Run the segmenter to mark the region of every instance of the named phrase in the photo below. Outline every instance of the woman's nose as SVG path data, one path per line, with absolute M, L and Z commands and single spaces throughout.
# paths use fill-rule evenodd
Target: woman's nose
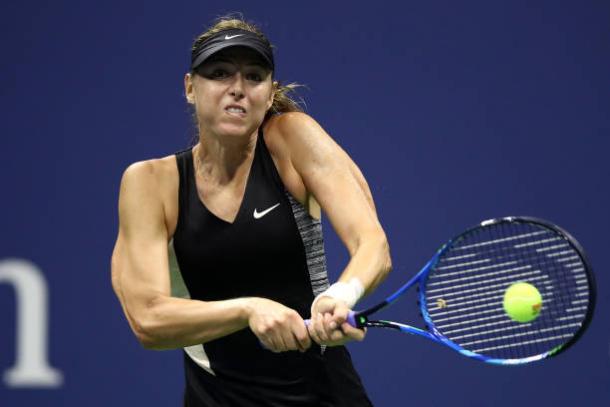
M 234 76 L 234 79 L 231 85 L 230 91 L 230 95 L 236 97 L 236 98 L 240 98 L 244 96 L 244 85 L 243 81 L 244 79 L 241 73 L 237 72 Z

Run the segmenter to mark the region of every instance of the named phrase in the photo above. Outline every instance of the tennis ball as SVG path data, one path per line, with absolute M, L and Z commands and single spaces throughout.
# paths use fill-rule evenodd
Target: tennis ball
M 540 292 L 531 284 L 523 282 L 519 282 L 511 285 L 504 294 L 503 305 L 505 311 L 511 319 L 517 322 L 524 323 L 532 321 L 539 315 L 542 305 L 542 298 Z

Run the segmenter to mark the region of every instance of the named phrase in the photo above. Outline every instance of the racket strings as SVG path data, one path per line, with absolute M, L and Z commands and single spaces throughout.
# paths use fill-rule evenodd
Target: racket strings
M 556 325 L 549 323 L 558 309 L 565 308 L 560 296 L 552 299 L 559 304 L 559 308 L 553 307 L 548 300 L 543 305 L 545 312 L 541 315 L 538 324 L 534 323 L 525 332 L 519 332 L 521 323 L 513 323 L 514 329 L 508 335 L 496 336 L 496 334 L 490 334 L 470 342 L 465 342 L 464 346 L 482 353 L 502 351 L 506 352 L 503 357 L 513 359 L 542 353 L 548 349 L 547 345 L 554 347 L 556 341 L 566 338 L 557 332 Z M 546 237 L 548 230 L 540 230 L 542 236 L 536 236 L 536 231 L 525 237 L 525 242 L 513 246 L 520 262 L 524 264 L 530 264 L 542 272 L 547 273 L 554 270 L 554 264 L 548 261 L 548 254 L 555 254 L 555 252 L 547 253 L 547 256 L 540 256 L 540 250 L 560 246 L 563 252 L 565 247 L 557 244 L 552 237 Z M 521 229 L 519 224 L 503 223 L 499 228 L 490 230 L 494 234 L 502 235 L 506 233 L 511 234 L 520 233 L 514 229 Z M 511 248 L 503 243 L 502 250 L 506 253 L 513 253 Z M 551 284 L 550 290 L 553 295 L 555 291 L 561 292 Z M 572 328 L 568 325 L 560 325 L 561 329 Z M 562 278 L 557 281 L 567 281 Z M 548 293 L 543 298 L 548 298 Z M 569 289 L 564 291 L 569 293 Z
M 449 250 L 444 253 L 426 282 L 426 304 L 430 319 L 439 332 L 465 349 L 499 359 L 518 359 L 541 354 L 564 344 L 578 332 L 586 316 L 589 304 L 589 280 L 586 267 L 578 252 L 566 238 L 554 231 L 540 225 L 522 222 L 500 222 L 475 229 L 457 239 Z M 543 299 L 540 313 L 536 319 L 528 323 L 514 322 L 505 312 L 503 306 L 504 291 L 515 282 L 526 282 L 537 287 Z
M 522 252 L 524 247 L 529 247 L 532 245 L 518 242 L 534 238 L 540 240 L 549 240 L 544 231 L 536 231 L 528 233 L 522 233 L 515 235 L 513 230 L 507 230 L 507 224 L 501 224 L 499 228 L 494 228 L 488 229 L 489 233 L 499 245 L 500 256 L 505 257 L 514 254 L 518 263 L 526 265 L 530 268 L 532 268 L 531 262 L 524 262 Z M 486 352 L 480 346 L 485 343 L 488 347 L 491 340 L 495 345 L 500 346 L 510 352 L 504 354 L 500 357 L 514 359 L 520 357 L 514 353 L 515 348 L 510 346 L 506 347 L 504 343 L 499 343 L 508 336 L 516 339 L 521 332 L 514 332 L 520 328 L 511 323 L 511 331 L 509 335 L 498 335 L 493 329 L 485 331 L 483 335 L 479 333 L 462 344 L 469 349 L 476 349 L 476 353 L 482 353 Z M 519 344 L 526 348 L 527 355 L 531 355 L 530 345 L 529 341 L 524 341 Z M 515 243 L 520 246 L 513 252 L 507 249 L 507 243 L 515 247 Z M 484 275 L 478 281 L 485 281 L 486 285 L 488 281 Z M 499 306 L 495 306 L 494 311 L 502 308 Z M 510 237 L 503 237 L 506 233 Z M 478 234 L 483 234 L 481 229 Z M 516 279 L 522 279 L 519 275 Z M 509 284 L 516 281 L 512 280 Z

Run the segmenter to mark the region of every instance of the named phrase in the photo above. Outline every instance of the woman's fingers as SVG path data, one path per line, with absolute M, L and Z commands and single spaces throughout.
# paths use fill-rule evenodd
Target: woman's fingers
M 274 352 L 280 352 L 292 350 L 296 350 L 305 351 L 311 344 L 308 333 L 303 320 L 297 312 L 274 301 L 261 298 L 251 300 L 255 302 L 255 306 L 251 307 L 251 313 L 249 317 L 249 324 L 252 331 L 266 348 Z
M 351 339 L 352 340 L 362 341 L 364 338 L 366 334 L 366 329 L 362 329 L 356 328 L 352 326 L 349 323 L 345 322 L 341 325 L 341 328 L 345 335 Z
M 306 351 L 311 345 L 311 339 L 307 328 L 304 323 L 298 323 L 293 332 L 294 338 L 298 347 L 298 350 L 302 352 Z

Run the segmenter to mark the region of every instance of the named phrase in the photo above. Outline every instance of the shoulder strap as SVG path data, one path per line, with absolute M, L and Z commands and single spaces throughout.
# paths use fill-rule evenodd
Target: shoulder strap
M 260 148 L 261 161 L 265 171 L 268 174 L 272 177 L 274 183 L 279 190 L 285 191 L 285 187 L 278 172 L 270 152 L 269 152 L 264 139 L 262 125 L 259 129 L 259 131 L 257 143 Z
M 193 172 L 194 172 L 193 161 L 192 148 L 191 148 L 175 153 L 178 171 L 179 173 L 179 193 L 178 191 L 179 205 L 178 226 L 179 228 L 181 219 L 187 208 L 189 200 L 189 195 L 192 188 L 192 182 L 194 181 Z

